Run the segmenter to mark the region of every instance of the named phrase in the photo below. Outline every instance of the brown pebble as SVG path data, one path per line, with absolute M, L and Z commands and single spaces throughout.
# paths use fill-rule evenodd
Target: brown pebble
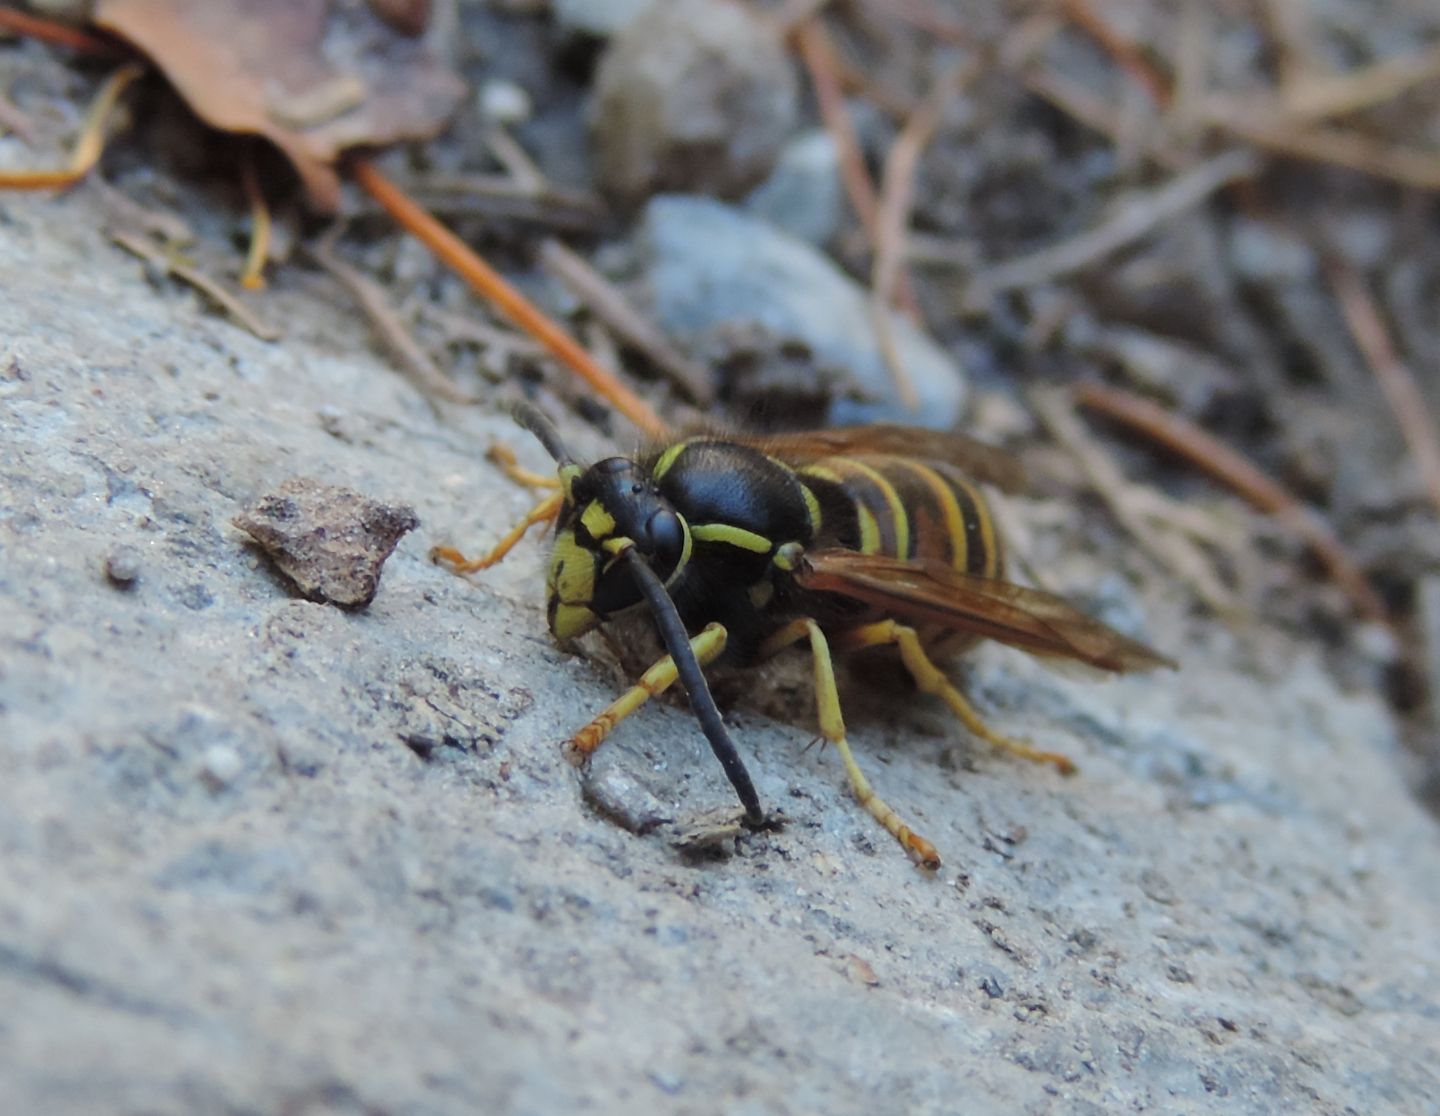
M 413 508 L 381 504 L 353 490 L 324 484 L 301 476 L 288 481 L 234 518 L 233 524 L 251 536 L 305 597 L 349 608 L 364 608 L 374 599 L 383 566 L 400 539 L 419 524 Z

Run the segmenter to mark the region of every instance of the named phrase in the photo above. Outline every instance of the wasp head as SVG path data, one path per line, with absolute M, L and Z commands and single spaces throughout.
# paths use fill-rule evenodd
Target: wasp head
M 663 581 L 670 581 L 688 560 L 692 542 L 687 524 L 635 461 L 617 456 L 599 462 L 582 471 L 572 464 L 568 475 L 561 469 L 567 496 L 559 518 L 548 574 L 547 616 L 552 634 L 560 641 L 575 639 L 642 601 L 642 594 L 628 563 L 620 560 L 622 554 L 633 549 Z

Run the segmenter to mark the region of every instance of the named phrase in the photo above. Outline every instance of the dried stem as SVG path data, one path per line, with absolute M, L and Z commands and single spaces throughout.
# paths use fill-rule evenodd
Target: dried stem
M 1190 422 L 1152 402 L 1119 389 L 1091 381 L 1074 386 L 1075 401 L 1126 425 L 1188 460 L 1228 486 L 1254 506 L 1275 516 L 1280 525 L 1307 544 L 1350 598 L 1358 611 L 1368 619 L 1388 622 L 1388 610 L 1359 565 L 1350 556 L 1329 525 L 1314 510 L 1304 507 L 1295 497 L 1240 454 Z
M 1338 260 L 1329 267 L 1330 281 L 1352 336 L 1382 391 L 1418 467 L 1423 485 L 1433 505 L 1440 510 L 1440 436 L 1411 370 L 1399 356 L 1377 306 L 1354 269 Z
M 418 238 L 477 291 L 622 412 L 632 423 L 651 436 L 664 437 L 668 428 L 651 407 L 607 370 L 599 366 L 588 353 L 456 236 L 402 192 L 371 163 L 358 158 L 350 164 L 352 176 L 401 226 Z

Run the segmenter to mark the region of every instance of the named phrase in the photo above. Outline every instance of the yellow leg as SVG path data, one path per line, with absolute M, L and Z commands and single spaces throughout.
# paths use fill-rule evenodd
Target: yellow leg
M 467 559 L 464 554 L 452 547 L 440 546 L 432 547 L 430 557 L 433 562 L 447 565 L 454 573 L 462 575 L 489 568 L 502 560 L 532 526 L 554 520 L 559 513 L 563 502 L 563 494 L 557 491 L 548 496 L 533 508 L 529 514 L 506 534 L 488 554 L 474 559 Z
M 486 453 L 487 458 L 501 469 L 509 479 L 524 487 L 549 490 L 558 489 L 562 486 L 557 475 L 538 473 L 520 466 L 512 450 L 503 445 L 495 444 Z
M 790 622 L 770 637 L 760 647 L 760 656 L 767 657 L 804 638 L 809 638 L 813 659 L 818 720 L 823 737 L 835 747 L 843 762 L 856 799 L 901 845 L 919 864 L 929 869 L 939 869 L 941 862 L 937 850 L 929 841 L 913 831 L 887 803 L 879 797 L 856 762 L 848 744 L 829 647 L 824 635 L 815 620 L 804 618 Z
M 570 742 L 571 753 L 578 760 L 587 759 L 603 742 L 620 722 L 644 705 L 649 699 L 662 693 L 676 682 L 678 674 L 673 658 L 667 655 L 645 672 L 637 683 L 573 736 Z M 698 634 L 690 639 L 690 645 L 698 663 L 703 666 L 714 660 L 724 649 L 728 636 L 725 628 L 717 623 L 710 623 Z
M 998 748 L 1033 762 L 1054 764 L 1063 774 L 1073 774 L 1076 769 L 1074 762 L 1062 754 L 1040 750 L 994 731 L 981 718 L 968 701 L 952 684 L 926 653 L 915 629 L 887 620 L 856 628 L 839 637 L 838 645 L 845 651 L 892 644 L 898 645 L 902 661 L 921 691 L 941 697 L 970 732 Z

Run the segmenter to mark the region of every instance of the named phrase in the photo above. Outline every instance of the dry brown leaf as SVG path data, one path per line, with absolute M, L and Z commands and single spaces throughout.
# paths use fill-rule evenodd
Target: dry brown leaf
M 333 163 L 346 148 L 430 137 L 440 130 L 465 93 L 464 84 L 415 39 L 399 33 L 358 0 L 249 0 L 242 5 L 226 0 L 98 0 L 94 23 L 130 41 L 162 70 L 192 108 L 207 123 L 224 131 L 262 135 L 278 146 L 295 165 L 314 209 L 331 213 L 339 203 L 339 179 Z

